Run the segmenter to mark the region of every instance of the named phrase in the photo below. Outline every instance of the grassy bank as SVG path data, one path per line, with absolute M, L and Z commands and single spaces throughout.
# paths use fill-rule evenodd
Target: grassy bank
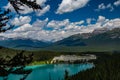
M 34 61 L 29 64 L 29 66 L 36 65 L 47 64 L 51 64 L 49 59 L 47 62 L 47 60 L 45 61 Z

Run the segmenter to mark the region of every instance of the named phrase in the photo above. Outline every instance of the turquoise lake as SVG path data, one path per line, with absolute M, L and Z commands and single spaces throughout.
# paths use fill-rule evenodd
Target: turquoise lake
M 69 72 L 69 75 L 72 75 L 84 70 L 92 68 L 94 65 L 92 64 L 49 64 L 47 65 L 41 65 L 31 66 L 27 66 L 26 69 L 31 69 L 32 67 L 33 70 L 31 74 L 29 74 L 26 80 L 50 80 L 49 78 L 51 78 L 51 80 L 59 80 L 64 80 L 65 69 L 66 70 Z M 8 80 L 18 80 L 23 76 L 21 75 L 16 75 L 10 74 L 8 78 Z M 0 80 L 4 79 L 0 77 Z

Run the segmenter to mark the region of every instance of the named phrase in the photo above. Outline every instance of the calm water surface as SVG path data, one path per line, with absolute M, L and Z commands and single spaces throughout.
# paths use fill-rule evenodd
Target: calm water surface
M 69 73 L 69 75 L 72 75 L 77 73 L 77 72 L 92 68 L 94 65 L 92 64 L 50 64 L 46 65 L 41 65 L 31 66 L 27 66 L 26 69 L 31 69 L 32 67 L 33 70 L 31 74 L 30 73 L 26 80 L 50 80 L 49 78 L 51 78 L 51 80 L 58 80 L 63 80 L 65 71 L 66 69 Z M 9 74 L 8 80 L 18 80 L 23 76 L 21 75 L 15 75 L 11 74 L 10 76 Z M 0 80 L 4 79 L 0 77 Z

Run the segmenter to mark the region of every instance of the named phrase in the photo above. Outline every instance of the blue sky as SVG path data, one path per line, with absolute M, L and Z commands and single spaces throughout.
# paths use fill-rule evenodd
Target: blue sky
M 14 17 L 10 22 L 10 24 L 13 24 L 17 26 L 18 27 L 13 30 L 8 31 L 5 33 L 1 33 L 0 36 L 3 36 L 9 38 L 27 38 L 40 40 L 47 41 L 56 41 L 74 34 L 80 33 L 84 33 L 91 32 L 95 29 L 98 28 L 107 28 L 111 29 L 115 27 L 120 27 L 120 0 L 37 0 L 37 3 L 41 5 L 43 8 L 43 10 L 34 12 L 32 9 L 28 9 L 27 7 L 20 7 L 26 10 L 23 12 L 19 12 L 22 14 L 20 15 L 16 14 L 16 13 L 12 7 L 7 1 L 8 0 L 5 0 L 1 2 L 0 7 L 5 8 L 9 8 L 13 11 Z M 20 33 L 18 37 L 18 32 L 22 33 L 21 34 Z M 32 34 L 35 33 L 36 37 Z
M 103 10 L 99 11 L 95 11 L 95 9 L 97 9 L 99 4 L 104 3 L 106 5 L 111 3 L 112 4 L 117 0 L 98 0 L 100 1 L 96 0 L 90 0 L 86 6 L 82 8 L 76 10 L 72 12 L 65 13 L 60 15 L 61 14 L 55 14 L 56 9 L 57 11 L 58 5 L 59 4 L 60 4 L 62 0 L 51 0 L 46 4 L 50 4 L 51 6 L 51 10 L 41 18 L 45 18 L 46 16 L 50 18 L 48 19 L 62 20 L 68 18 L 72 21 L 76 21 L 83 20 L 89 18 L 96 18 L 100 15 L 105 16 L 105 17 L 110 19 L 113 18 L 120 17 L 120 7 L 116 7 L 113 5 L 115 8 L 114 10 L 110 12 L 110 10 L 108 9 Z

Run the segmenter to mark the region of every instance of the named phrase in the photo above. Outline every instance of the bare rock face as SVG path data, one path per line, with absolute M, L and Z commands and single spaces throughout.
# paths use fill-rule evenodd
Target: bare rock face
M 91 33 L 95 34 L 99 34 L 104 33 L 110 30 L 107 28 L 98 28 L 100 29 L 96 29 Z
M 89 33 L 82 33 L 80 36 L 82 37 L 80 38 L 87 39 L 93 36 L 104 33 L 110 30 L 107 28 L 97 28 L 99 29 L 95 29 L 93 32 Z
M 88 33 L 76 34 L 62 40 L 55 43 L 55 45 L 59 45 L 72 46 L 89 46 L 93 45 L 97 46 L 102 45 L 119 45 L 120 43 L 120 28 L 115 28 L 111 30 L 107 28 L 99 28 L 101 29 L 97 29 L 90 33 Z

